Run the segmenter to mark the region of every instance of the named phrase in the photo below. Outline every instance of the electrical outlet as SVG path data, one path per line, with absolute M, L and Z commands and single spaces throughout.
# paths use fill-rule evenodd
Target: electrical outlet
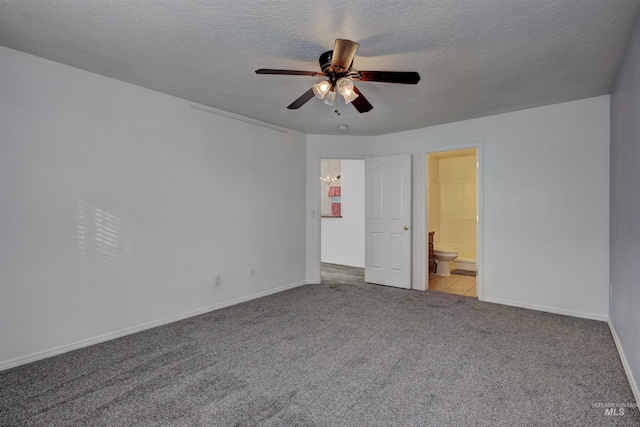
M 255 269 L 253 268 L 252 267 L 249 271 L 249 276 L 250 278 L 254 278 L 255 276 Z
M 219 273 L 215 275 L 214 284 L 217 285 L 221 284 L 221 274 Z

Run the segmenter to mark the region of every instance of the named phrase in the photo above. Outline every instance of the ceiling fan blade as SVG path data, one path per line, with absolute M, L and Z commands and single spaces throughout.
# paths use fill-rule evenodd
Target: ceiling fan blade
M 303 105 L 306 103 L 315 96 L 314 91 L 313 93 L 313 88 L 311 88 L 287 107 L 289 109 L 298 109 Z
M 359 95 L 359 96 L 352 101 L 351 103 L 360 113 L 364 113 L 370 111 L 373 107 L 369 102 L 356 87 L 354 87 L 353 91 Z
M 318 72 L 304 71 L 290 70 L 268 69 L 259 69 L 254 72 L 257 74 L 285 75 L 295 75 L 304 76 L 321 77 L 325 76 L 324 73 Z
M 357 71 L 350 74 L 349 76 L 355 80 L 380 82 L 410 84 L 417 84 L 420 79 L 419 73 L 415 72 L 406 72 L 384 71 Z
M 356 52 L 360 44 L 349 40 L 343 39 L 336 39 L 332 55 L 331 67 L 339 67 L 345 70 L 349 69 L 351 65 Z

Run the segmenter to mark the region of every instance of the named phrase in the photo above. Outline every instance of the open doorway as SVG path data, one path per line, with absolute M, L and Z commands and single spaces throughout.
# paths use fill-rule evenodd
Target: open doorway
M 364 277 L 365 253 L 365 232 L 364 228 L 365 208 L 365 163 L 363 159 L 328 159 L 322 158 L 320 162 L 320 227 L 321 281 L 335 281 L 344 273 Z
M 479 164 L 477 147 L 427 153 L 426 157 L 426 221 L 428 229 L 427 274 L 426 289 L 472 297 L 478 297 L 477 278 L 478 240 L 478 178 Z

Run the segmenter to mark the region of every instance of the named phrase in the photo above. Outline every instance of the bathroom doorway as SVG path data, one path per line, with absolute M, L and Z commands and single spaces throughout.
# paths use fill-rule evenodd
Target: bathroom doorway
M 426 289 L 478 298 L 477 280 L 478 266 L 478 182 L 479 170 L 478 147 L 465 148 L 431 152 L 426 154 L 426 205 L 425 209 L 428 234 L 427 241 L 428 246 L 426 263 L 427 275 Z

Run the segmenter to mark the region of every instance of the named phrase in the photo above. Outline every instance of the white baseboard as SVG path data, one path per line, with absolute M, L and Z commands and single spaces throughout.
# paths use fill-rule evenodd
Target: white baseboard
M 606 322 L 608 320 L 608 316 L 601 315 L 570 310 L 560 309 L 556 308 L 518 302 L 493 298 L 485 298 L 481 301 L 529 309 L 539 311 L 576 317 Z
M 472 271 L 476 271 L 476 261 L 474 260 L 470 260 L 462 259 L 458 259 L 451 261 L 450 260 L 451 266 L 451 270 L 459 269 L 463 270 Z
M 610 318 L 607 321 L 615 343 L 618 352 L 624 369 L 631 388 L 635 399 L 637 404 L 640 405 L 640 391 L 637 383 L 634 378 L 629 364 L 626 357 L 622 346 L 613 324 Z
M 158 320 L 91 338 L 60 346 L 1 362 L 0 363 L 0 371 L 57 355 L 81 348 L 107 341 L 135 333 L 181 320 L 241 303 L 273 294 L 304 285 L 306 281 L 298 282 L 239 298 L 216 304 Z

